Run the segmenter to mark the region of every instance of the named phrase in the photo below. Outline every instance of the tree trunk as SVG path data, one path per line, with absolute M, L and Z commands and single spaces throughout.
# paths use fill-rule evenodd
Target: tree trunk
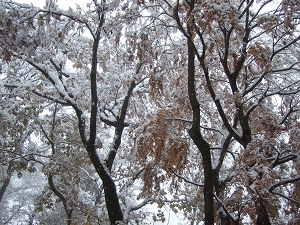
M 8 178 L 5 178 L 1 187 L 0 192 L 0 203 L 2 199 L 6 190 L 8 185 L 9 185 L 10 181 L 10 177 L 6 177 Z
M 105 197 L 106 206 L 111 224 L 114 225 L 119 221 L 123 221 L 123 214 L 120 205 L 117 193 L 115 184 L 111 176 L 110 175 L 109 171 L 100 160 L 95 150 L 95 146 L 90 146 L 88 149 L 88 153 L 91 160 L 98 174 L 102 181 Z
M 203 159 L 204 173 L 204 203 L 205 221 L 205 225 L 213 225 L 214 223 L 214 206 L 213 197 L 214 199 L 213 190 L 213 172 L 211 163 L 210 148 L 208 143 L 203 139 L 199 129 L 197 133 L 192 127 L 189 132 L 190 135 L 196 145 L 200 151 Z
M 192 127 L 189 131 L 189 134 L 195 144 L 199 150 L 201 154 L 203 159 L 204 173 L 204 200 L 205 210 L 204 208 L 205 214 L 205 225 L 214 225 L 214 218 L 213 185 L 214 175 L 211 162 L 210 147 L 208 143 L 204 140 L 201 134 L 200 127 L 200 107 L 199 103 L 197 99 L 195 85 L 195 54 L 193 42 L 190 36 L 188 39 L 188 93 L 190 102 L 193 112 L 193 122 Z
M 7 178 L 5 178 L 1 187 L 0 192 L 0 203 L 2 199 L 8 186 L 9 185 L 12 173 L 11 170 L 12 166 L 12 162 L 10 162 L 8 166 L 7 173 Z
M 255 202 L 257 216 L 256 225 L 271 225 L 270 219 L 269 217 L 265 203 L 262 197 L 261 197 Z
M 93 165 L 102 181 L 105 197 L 106 206 L 111 224 L 115 225 L 117 221 L 123 221 L 123 215 L 117 194 L 116 187 L 112 178 L 110 175 L 110 169 L 105 164 L 105 162 L 101 162 L 96 152 L 95 145 L 96 136 L 97 132 L 97 117 L 98 107 L 97 84 L 97 69 L 98 59 L 97 61 L 98 53 L 98 45 L 101 38 L 100 33 L 102 26 L 104 23 L 104 15 L 99 9 L 98 13 L 100 18 L 97 31 L 95 34 L 93 46 L 92 65 L 90 74 L 91 90 L 91 104 L 90 127 L 89 140 L 87 140 L 85 132 L 85 122 L 82 118 L 83 113 L 80 109 L 75 106 L 73 108 L 75 109 L 79 122 L 79 129 L 82 141 L 88 153 L 90 159 Z M 110 157 L 114 158 L 115 154 Z

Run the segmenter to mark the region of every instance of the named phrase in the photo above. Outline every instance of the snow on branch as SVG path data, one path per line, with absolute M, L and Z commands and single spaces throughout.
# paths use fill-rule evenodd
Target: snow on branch
M 174 168 L 169 167 L 169 168 L 173 173 L 174 175 L 183 180 L 186 182 L 199 187 L 204 187 L 204 184 L 194 183 L 196 182 L 191 181 L 175 172 L 173 169 Z
M 36 153 L 32 153 L 24 154 L 17 153 L 14 151 L 13 151 L 6 149 L 1 148 L 0 150 L 4 152 L 7 152 L 12 154 L 16 156 L 14 157 L 10 160 L 8 161 L 10 162 L 20 159 L 24 159 L 26 161 L 33 161 L 38 163 L 44 166 L 45 166 L 45 163 L 41 161 L 36 159 L 35 156 L 37 157 L 41 157 L 50 159 L 50 156 L 40 154 Z
M 142 202 L 135 205 L 130 205 L 125 209 L 124 216 L 124 221 L 125 221 L 129 220 L 129 216 L 130 212 L 136 211 L 136 210 L 140 209 L 149 203 L 155 200 L 152 198 L 148 198 L 142 201 Z
M 239 221 L 242 210 L 247 202 L 243 204 L 242 205 L 239 209 L 238 212 L 238 216 L 236 216 L 236 217 L 231 214 L 227 209 L 224 203 L 225 202 L 221 202 L 223 201 L 217 197 L 218 196 L 214 194 L 214 196 L 217 201 L 220 205 L 224 211 L 225 213 L 230 219 L 231 220 L 235 222 Z
M 28 20 L 26 19 L 32 18 L 40 13 L 48 13 L 53 14 L 59 16 L 63 16 L 68 18 L 74 21 L 76 21 L 80 23 L 85 25 L 95 40 L 96 36 L 93 31 L 88 22 L 83 19 L 80 18 L 74 14 L 72 10 L 64 10 L 60 8 L 51 8 L 50 5 L 47 9 L 43 9 L 32 5 L 33 4 L 20 3 L 10 1 L 4 3 L 15 5 L 21 8 L 26 9 L 32 10 L 32 14 L 31 12 L 30 15 L 23 19 L 23 21 Z

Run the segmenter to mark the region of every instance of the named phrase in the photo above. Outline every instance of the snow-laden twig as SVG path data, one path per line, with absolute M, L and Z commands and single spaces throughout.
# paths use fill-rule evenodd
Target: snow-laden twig
M 80 167 L 80 168 L 87 176 L 89 178 L 95 182 L 97 182 L 97 179 L 92 176 L 88 173 L 89 172 L 84 169 L 85 168 Z
M 137 210 L 143 207 L 154 200 L 153 198 L 148 198 L 139 203 L 135 205 L 130 205 L 125 209 L 124 214 L 124 221 L 128 221 L 129 220 L 129 216 L 130 212 L 132 212 Z
M 173 173 L 174 175 L 188 183 L 192 184 L 199 187 L 204 187 L 204 184 L 196 183 L 192 181 L 191 181 L 175 172 L 173 169 L 174 168 L 169 167 L 169 168 Z
M 227 209 L 223 201 L 217 197 L 218 196 L 214 194 L 214 196 L 215 198 L 222 208 L 227 216 L 233 221 L 237 221 L 239 217 L 234 217 Z
M 272 185 L 268 188 L 268 191 L 272 193 L 274 189 L 282 185 L 289 184 L 289 183 L 293 183 L 300 180 L 300 175 L 297 176 L 293 178 L 283 179 L 280 181 Z

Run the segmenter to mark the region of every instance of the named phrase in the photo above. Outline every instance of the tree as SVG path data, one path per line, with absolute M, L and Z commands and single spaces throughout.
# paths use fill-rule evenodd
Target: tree
M 251 1 L 232 2 L 218 1 L 195 1 L 177 2 L 165 1 L 165 4 L 161 4 L 162 12 L 160 19 L 166 27 L 177 27 L 187 41 L 185 52 L 188 56 L 186 67 L 188 71 L 187 76 L 181 78 L 186 80 L 188 98 L 190 102 L 191 117 L 178 118 L 175 113 L 174 120 L 190 123 L 189 135 L 202 156 L 203 174 L 205 224 L 213 224 L 215 219 L 213 198 L 218 203 L 221 223 L 228 224 L 232 221 L 239 224 L 242 214 L 249 213 L 252 220 L 259 224 L 270 224 L 270 217 L 276 217 L 279 203 L 273 192 L 274 182 L 276 187 L 282 186 L 285 180 L 289 184 L 299 181 L 299 175 L 278 170 L 284 164 L 289 168 L 297 168 L 297 161 L 293 161 L 297 156 L 297 150 L 290 150 L 293 141 L 288 124 L 298 116 L 298 105 L 299 91 L 297 74 L 299 69 L 298 49 L 299 43 L 297 16 L 299 12 L 295 3 L 283 1 L 273 6 L 275 10 L 266 10 L 274 1 L 266 1 L 258 3 Z M 227 208 L 224 200 L 230 196 L 231 200 Z M 292 201 L 294 200 L 280 192 L 280 196 Z M 167 90 L 175 94 L 178 89 L 171 91 L 174 86 Z M 173 55 L 181 55 L 181 52 L 174 51 Z M 239 204 L 237 209 L 232 204 Z M 293 178 L 285 179 L 286 175 Z M 233 188 L 234 194 L 229 193 Z M 230 207 L 235 216 L 229 211 Z M 250 211 L 256 208 L 256 212 Z
M 131 11 L 128 16 L 123 11 L 121 17 L 124 22 L 136 11 L 125 3 L 120 6 L 110 3 L 94 1 L 88 5 L 89 10 L 85 13 L 82 9 L 64 11 L 60 9 L 54 1 L 47 1 L 44 10 L 30 5 L 7 2 L 1 2 L 1 12 L 3 16 L 2 26 L 6 31 L 2 31 L 3 37 L 1 41 L 2 45 L 3 60 L 9 62 L 9 66 L 14 65 L 24 65 L 30 68 L 29 76 L 22 70 L 18 72 L 19 78 L 5 70 L 4 87 L 25 91 L 43 99 L 48 104 L 58 104 L 74 112 L 78 120 L 77 131 L 84 147 L 94 167 L 102 182 L 107 210 L 111 224 L 123 220 L 123 214 L 119 200 L 114 179 L 112 178 L 113 164 L 120 145 L 124 128 L 130 125 L 124 120 L 128 113 L 129 101 L 132 93 L 142 86 L 145 76 L 139 74 L 143 62 L 138 62 L 135 58 L 120 60 L 119 54 L 126 54 L 125 49 L 117 48 L 121 30 L 121 26 L 110 11 L 117 12 L 125 9 Z M 112 127 L 115 133 L 108 150 L 103 148 L 97 134 L 102 128 L 101 122 L 107 126 Z M 55 186 L 53 174 L 49 173 L 48 179 L 51 190 L 56 194 L 63 203 L 69 222 L 71 219 L 71 210 L 68 206 L 67 200 Z M 55 154 L 55 149 L 59 142 L 53 140 L 56 127 L 54 119 L 51 126 L 46 130 L 41 126 L 42 131 L 52 150 L 52 154 Z M 106 45 L 115 47 L 121 51 L 114 52 Z M 101 148 L 101 159 L 98 152 Z M 115 35 L 115 39 L 107 38 Z M 72 70 L 67 66 L 71 63 Z M 42 110 L 49 110 L 45 106 Z M 139 94 L 143 93 L 141 88 Z M 101 83 L 100 88 L 97 83 Z M 104 92 L 105 88 L 109 92 Z M 89 105 L 86 100 L 90 101 Z M 64 135 L 65 132 L 59 134 Z

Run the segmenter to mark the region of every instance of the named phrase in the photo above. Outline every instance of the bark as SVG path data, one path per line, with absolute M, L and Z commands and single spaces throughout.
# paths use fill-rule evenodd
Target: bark
M 12 173 L 11 168 L 12 170 L 12 162 L 10 162 L 8 166 L 7 173 L 7 177 L 8 178 L 4 179 L 4 181 L 1 187 L 0 192 L 0 203 L 1 201 L 2 200 L 6 190 L 10 182 L 10 180 Z
M 228 134 L 223 144 L 223 145 L 218 164 L 214 170 L 214 177 L 215 175 L 214 181 L 214 185 L 216 194 L 220 199 L 224 199 L 224 193 L 226 186 L 226 182 L 228 182 L 232 179 L 230 177 L 226 178 L 229 180 L 222 180 L 221 182 L 219 178 L 220 170 L 224 162 L 225 156 L 228 151 L 229 146 L 232 139 L 232 135 Z M 225 212 L 225 211 L 220 203 L 218 205 L 219 210 L 218 213 L 219 217 L 220 225 L 226 225 L 239 224 L 239 217 L 236 221 L 232 216 L 228 215 L 229 212 Z M 237 117 L 236 117 L 233 123 L 233 127 L 236 128 L 237 122 Z
M 193 141 L 197 147 L 200 151 L 202 156 L 204 169 L 204 200 L 205 210 L 204 208 L 205 216 L 205 225 L 213 225 L 214 223 L 214 207 L 213 196 L 214 198 L 213 191 L 213 172 L 211 163 L 210 148 L 209 144 L 204 140 L 200 132 L 200 130 L 195 129 L 192 127 L 189 131 L 189 133 Z
M 265 203 L 265 201 L 260 197 L 256 202 L 256 209 L 257 217 L 256 224 L 259 225 L 271 225 L 270 219 L 269 217 Z
M 199 150 L 201 154 L 203 159 L 204 173 L 204 200 L 205 210 L 204 208 L 205 216 L 205 225 L 214 225 L 214 207 L 213 196 L 214 198 L 213 191 L 213 178 L 214 176 L 211 162 L 210 147 L 208 143 L 203 139 L 200 129 L 200 107 L 199 103 L 197 99 L 195 85 L 195 54 L 194 45 L 191 36 L 188 39 L 188 92 L 189 98 L 193 113 L 193 121 L 191 129 L 189 130 L 189 134 L 195 144 Z M 191 30 L 188 24 L 188 31 L 191 35 Z M 193 6 L 192 2 L 190 6 L 193 10 Z
M 110 175 L 108 168 L 101 162 L 95 150 L 95 146 L 90 146 L 88 149 L 88 153 L 91 160 L 98 174 L 102 181 L 105 197 L 106 206 L 111 224 L 113 225 L 117 223 L 117 221 L 123 221 L 123 214 L 120 206 L 119 199 L 117 193 L 115 184 L 111 176 Z

